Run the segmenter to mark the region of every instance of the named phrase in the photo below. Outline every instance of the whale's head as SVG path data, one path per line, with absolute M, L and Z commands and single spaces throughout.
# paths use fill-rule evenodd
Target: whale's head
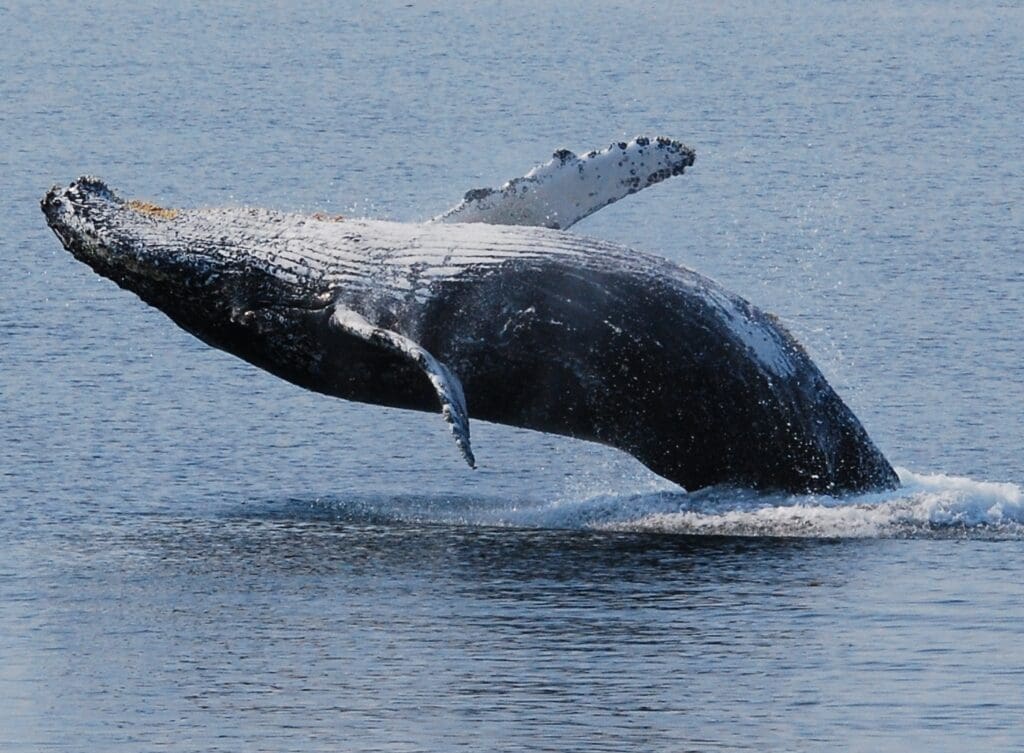
M 84 176 L 65 187 L 54 186 L 42 199 L 41 206 L 49 225 L 68 251 L 101 275 L 138 294 L 146 300 L 162 308 L 161 301 L 168 296 L 185 293 L 194 305 L 200 304 L 208 287 L 218 277 L 230 272 L 229 260 L 203 249 L 190 248 L 175 243 L 176 234 L 172 222 L 180 213 L 176 210 L 161 208 L 149 203 L 121 198 L 98 178 Z
M 125 199 L 114 192 L 101 180 L 87 175 L 64 187 L 52 187 L 40 204 L 49 225 L 68 251 L 106 278 L 131 291 L 210 344 L 234 351 L 231 343 L 238 335 L 238 328 L 250 325 L 254 314 L 269 307 L 296 306 L 307 308 L 317 305 L 321 292 L 274 274 L 240 243 L 220 242 L 218 234 L 204 232 L 216 219 L 203 211 L 166 209 L 144 201 Z

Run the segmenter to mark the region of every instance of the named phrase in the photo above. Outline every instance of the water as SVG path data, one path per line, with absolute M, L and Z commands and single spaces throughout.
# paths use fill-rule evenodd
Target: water
M 1024 549 L 1024 344 L 1024 145 L 1024 10 L 1012 4 L 701 4 L 684 9 L 563 3 L 424 5 L 380 2 L 361 7 L 231 5 L 185 10 L 153 3 L 0 5 L 0 158 L 4 174 L 0 316 L 0 750 L 268 750 L 1016 750 L 1024 746 L 1024 650 L 1020 635 Z M 638 133 L 667 133 L 698 149 L 693 171 L 586 219 L 575 230 L 662 254 L 706 273 L 784 319 L 901 472 L 901 491 L 842 500 L 713 489 L 687 495 L 606 448 L 476 423 L 473 438 L 481 469 L 468 472 L 436 417 L 360 406 L 305 393 L 201 344 L 61 251 L 36 205 L 49 185 L 94 172 L 125 192 L 169 205 L 249 204 L 416 220 L 441 212 L 470 187 L 501 184 L 563 146 L 583 150 Z

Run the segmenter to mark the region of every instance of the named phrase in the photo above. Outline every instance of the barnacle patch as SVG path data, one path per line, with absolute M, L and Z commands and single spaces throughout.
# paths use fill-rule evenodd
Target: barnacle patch
M 136 211 L 161 219 L 173 219 L 179 214 L 179 210 L 164 208 L 149 202 L 138 200 L 128 200 L 127 206 Z

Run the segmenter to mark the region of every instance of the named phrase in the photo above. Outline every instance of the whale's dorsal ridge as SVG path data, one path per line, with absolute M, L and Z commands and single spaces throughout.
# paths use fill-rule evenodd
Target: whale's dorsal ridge
M 549 161 L 534 168 L 524 176 L 507 181 L 500 189 L 478 188 L 467 191 L 460 203 L 431 221 L 435 222 L 538 226 L 564 230 L 603 207 L 682 172 L 694 164 L 695 152 L 680 142 L 663 137 L 651 138 L 639 136 L 629 142 L 612 143 L 607 149 L 589 152 L 581 157 L 566 149 L 556 150 Z
M 431 383 L 439 400 L 442 416 L 448 425 L 458 447 L 469 466 L 475 468 L 475 459 L 470 442 L 469 417 L 462 385 L 458 378 L 451 370 L 415 341 L 397 332 L 373 325 L 360 314 L 339 302 L 335 304 L 330 319 L 331 326 L 374 345 L 381 347 L 403 358 L 421 370 Z

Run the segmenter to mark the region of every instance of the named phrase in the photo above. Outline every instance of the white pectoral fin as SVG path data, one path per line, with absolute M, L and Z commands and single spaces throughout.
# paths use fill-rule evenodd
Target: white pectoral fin
M 437 222 L 540 226 L 564 230 L 601 208 L 637 191 L 684 172 L 695 161 L 695 152 L 681 143 L 667 138 L 637 137 L 631 141 L 612 144 L 606 149 L 591 152 L 581 157 L 567 150 L 556 151 L 549 162 L 536 167 L 524 176 L 507 182 L 499 189 L 475 189 L 467 192 L 462 202 L 431 221 Z
M 475 460 L 470 443 L 469 418 L 462 386 L 459 380 L 448 368 L 425 349 L 412 340 L 396 332 L 375 326 L 359 314 L 341 305 L 336 305 L 330 319 L 331 325 L 347 333 L 401 356 L 423 371 L 433 386 L 439 400 L 443 418 L 447 423 L 464 458 L 471 468 L 475 468 Z

